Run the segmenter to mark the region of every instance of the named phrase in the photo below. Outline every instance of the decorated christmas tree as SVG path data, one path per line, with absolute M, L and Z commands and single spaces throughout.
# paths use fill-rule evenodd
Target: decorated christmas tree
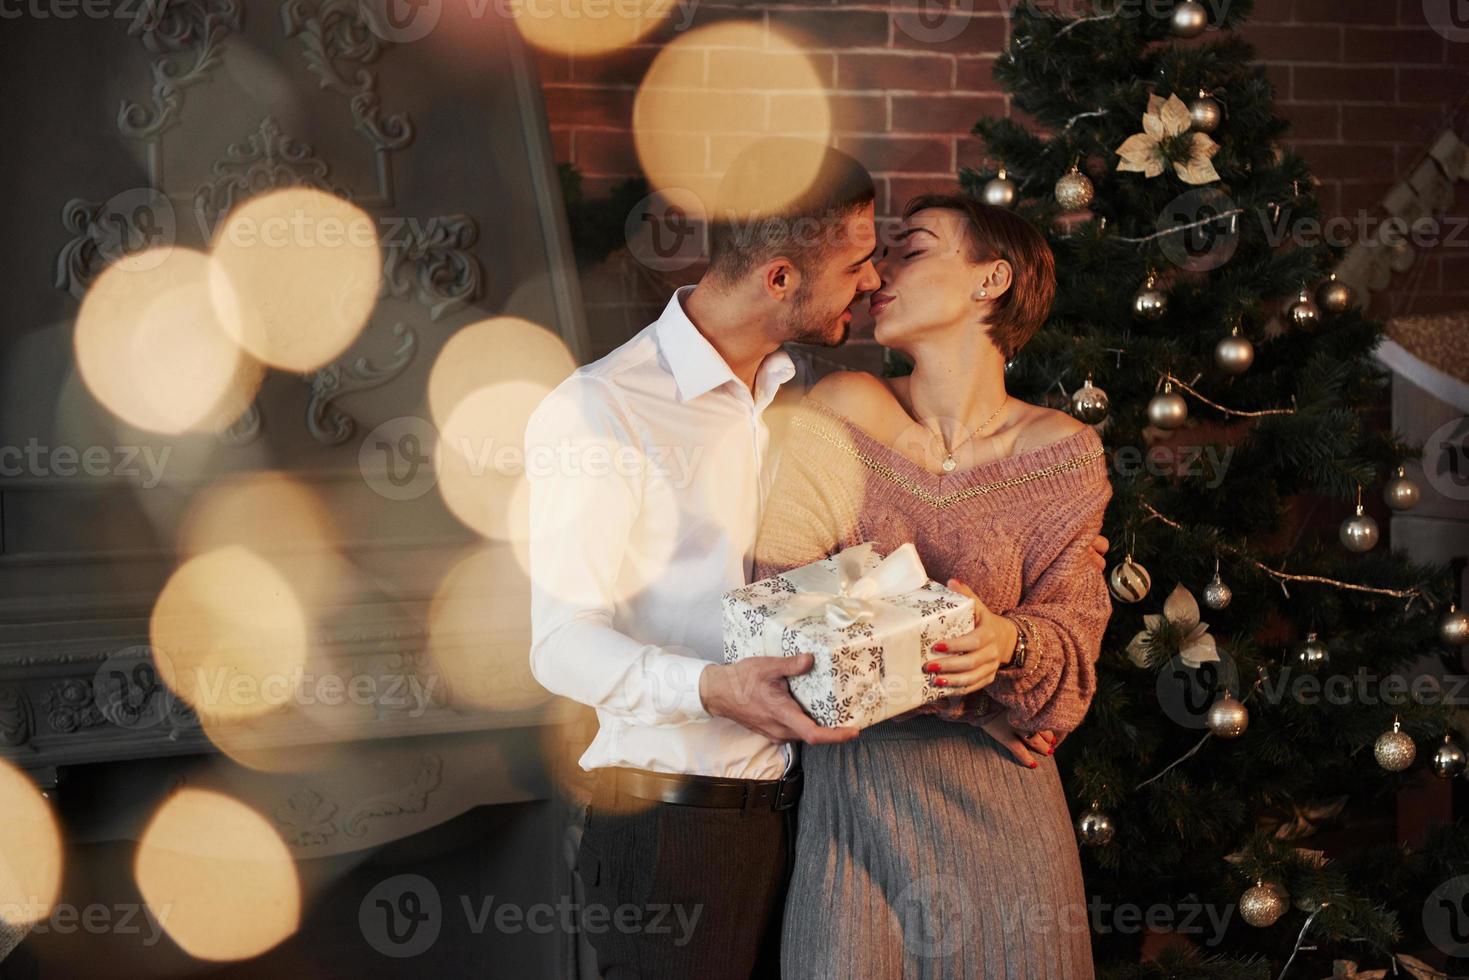
M 1107 517 L 1114 607 L 1089 718 L 1060 750 L 1083 850 L 1098 968 L 1109 977 L 1318 977 L 1381 969 L 1404 976 L 1437 958 L 1451 974 L 1469 972 L 1455 876 L 1469 874 L 1469 828 L 1448 826 L 1417 847 L 1399 846 L 1390 829 L 1396 791 L 1429 770 L 1451 779 L 1465 767 L 1447 696 L 1395 697 L 1388 677 L 1438 655 L 1454 670 L 1466 620 L 1449 606 L 1451 574 L 1390 551 L 1368 509 L 1411 508 L 1420 489 L 1398 469 L 1419 454 L 1386 429 L 1387 377 L 1371 356 L 1383 326 L 1362 314 L 1360 294 L 1328 274 L 1340 255 L 1301 230 L 1322 217 L 1307 166 L 1287 147 L 1271 84 L 1236 30 L 1251 5 L 1182 3 L 1101 5 L 1078 15 L 1018 4 L 995 77 L 1034 125 L 994 118 L 977 124 L 992 168 L 960 175 L 969 193 L 1017 210 L 1045 232 L 1056 255 L 1059 286 L 1050 321 L 1008 368 L 1012 394 L 1066 408 L 1098 427 L 1112 457 L 1115 497 Z M 1363 814 L 1386 815 L 1387 834 L 1352 833 Z

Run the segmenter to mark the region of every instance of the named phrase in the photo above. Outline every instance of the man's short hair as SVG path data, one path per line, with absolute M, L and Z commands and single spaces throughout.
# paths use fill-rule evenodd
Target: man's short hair
M 802 272 L 819 263 L 838 244 L 843 221 L 854 211 L 875 200 L 875 185 L 866 168 L 851 156 L 826 145 L 798 138 L 767 137 L 750 144 L 736 157 L 719 184 L 709 219 L 710 275 L 722 282 L 731 284 L 765 262 L 783 254 Z
M 914 197 L 902 212 L 905 219 L 924 209 L 942 209 L 955 211 L 965 218 L 970 261 L 977 263 L 1005 259 L 1012 268 L 1012 283 L 1007 291 L 994 300 L 990 334 L 992 341 L 1008 361 L 1036 334 L 1048 316 L 1056 289 L 1054 256 L 1043 235 L 1026 220 L 1008 209 L 984 204 L 966 195 L 927 194 Z

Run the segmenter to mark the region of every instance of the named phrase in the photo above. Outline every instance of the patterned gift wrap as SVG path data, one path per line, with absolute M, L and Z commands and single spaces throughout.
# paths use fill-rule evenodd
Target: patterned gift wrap
M 807 673 L 790 678 L 792 694 L 818 724 L 829 727 L 849 725 L 867 727 L 953 693 L 932 684 L 922 669 L 936 643 L 968 634 L 974 627 L 974 601 L 928 579 L 911 542 L 884 559 L 870 542 L 847 549 L 837 555 L 725 593 L 722 604 L 725 663 L 755 656 L 813 654 L 815 666 Z

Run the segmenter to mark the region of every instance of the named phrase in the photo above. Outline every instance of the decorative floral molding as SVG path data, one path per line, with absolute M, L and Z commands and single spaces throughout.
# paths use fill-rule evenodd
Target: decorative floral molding
M 393 333 L 401 340 L 386 364 L 375 364 L 365 357 L 358 357 L 345 366 L 337 362 L 304 376 L 312 389 L 306 413 L 307 430 L 317 441 L 329 445 L 341 444 L 350 438 L 356 427 L 355 421 L 335 404 L 336 400 L 345 395 L 378 387 L 390 381 L 404 370 L 413 357 L 417 346 L 416 335 L 403 322 L 393 326 Z
M 117 124 L 123 135 L 137 139 L 153 139 L 178 121 L 186 88 L 199 82 L 219 63 L 221 43 L 230 32 L 241 30 L 241 0 L 143 0 L 128 30 L 129 35 L 140 39 L 146 50 L 155 57 L 152 66 L 153 84 L 151 106 L 125 99 L 118 110 Z

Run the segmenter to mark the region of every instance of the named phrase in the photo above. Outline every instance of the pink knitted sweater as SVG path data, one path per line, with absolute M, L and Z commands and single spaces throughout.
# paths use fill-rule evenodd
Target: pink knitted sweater
M 1103 447 L 1090 427 L 1048 445 L 941 475 L 929 472 L 828 407 L 807 398 L 790 422 L 757 542 L 755 576 L 762 579 L 870 539 L 885 554 L 907 541 L 913 541 L 932 579 L 942 582 L 953 576 L 969 585 L 992 612 L 1016 616 L 1017 626 L 1032 625 L 1024 668 L 1002 668 L 987 689 L 974 695 L 945 699 L 918 710 L 976 724 L 1003 710 L 1016 729 L 1070 732 L 1081 723 L 1096 687 L 1094 666 L 1111 607 L 1103 577 L 1086 557 L 1111 495 Z

